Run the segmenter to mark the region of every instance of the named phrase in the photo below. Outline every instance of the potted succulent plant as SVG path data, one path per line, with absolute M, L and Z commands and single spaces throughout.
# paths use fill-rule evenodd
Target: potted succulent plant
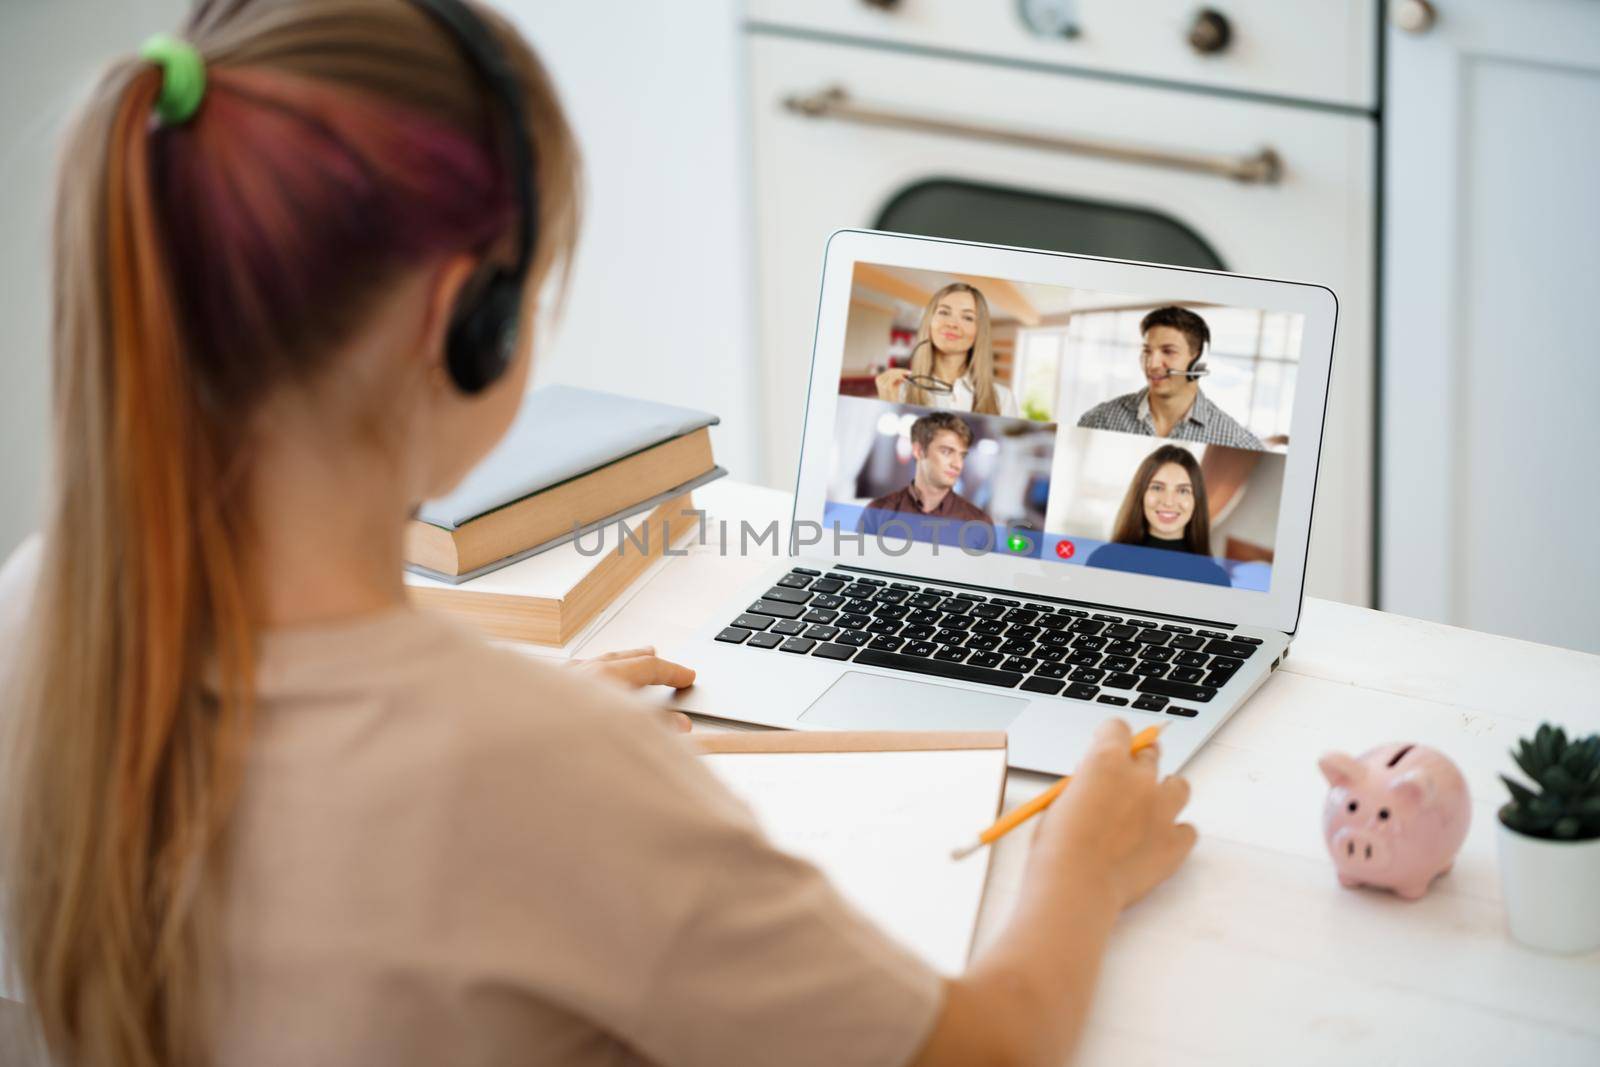
M 1512 799 L 1499 810 L 1499 851 L 1502 885 L 1511 933 L 1522 944 L 1549 952 L 1577 953 L 1600 949 L 1600 734 L 1569 742 L 1564 729 L 1543 723 L 1531 739 L 1523 738 L 1511 756 L 1536 789 L 1502 775 Z

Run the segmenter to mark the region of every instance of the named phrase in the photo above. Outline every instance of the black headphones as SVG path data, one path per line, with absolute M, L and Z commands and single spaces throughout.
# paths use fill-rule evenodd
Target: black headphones
M 431 16 L 450 33 L 504 109 L 508 128 L 509 161 L 520 213 L 517 260 L 509 269 L 496 268 L 478 290 L 462 298 L 455 310 L 446 339 L 446 368 L 458 389 L 468 395 L 480 392 L 502 376 L 511 364 L 516 344 L 520 310 L 536 244 L 536 196 L 532 154 L 520 91 L 505 56 L 489 27 L 462 0 L 409 0 L 415 7 Z

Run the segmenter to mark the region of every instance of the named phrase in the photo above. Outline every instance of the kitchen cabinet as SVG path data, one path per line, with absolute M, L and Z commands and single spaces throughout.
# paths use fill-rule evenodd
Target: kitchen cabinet
M 1383 133 L 1385 202 L 1380 442 L 1380 607 L 1394 612 L 1600 653 L 1600 555 L 1594 534 L 1600 522 L 1600 414 L 1600 318 L 1600 3 L 1584 0 L 1412 0 L 1389 5 Z

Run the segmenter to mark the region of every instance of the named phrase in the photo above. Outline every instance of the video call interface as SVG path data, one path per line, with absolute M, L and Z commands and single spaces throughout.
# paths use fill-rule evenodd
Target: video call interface
M 853 276 L 823 525 L 877 536 L 948 545 L 968 553 L 989 552 L 1261 592 L 1269 591 L 1305 316 L 1296 313 L 1216 305 L 1146 293 L 1116 293 L 860 263 Z

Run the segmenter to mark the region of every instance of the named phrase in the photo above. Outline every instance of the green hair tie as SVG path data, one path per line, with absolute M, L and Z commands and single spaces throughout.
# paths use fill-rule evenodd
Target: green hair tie
M 187 122 L 198 109 L 204 96 L 206 84 L 204 61 L 197 50 L 187 42 L 166 34 L 155 34 L 146 40 L 140 50 L 140 57 L 161 66 L 163 73 L 162 87 L 155 108 L 164 123 L 172 125 Z

